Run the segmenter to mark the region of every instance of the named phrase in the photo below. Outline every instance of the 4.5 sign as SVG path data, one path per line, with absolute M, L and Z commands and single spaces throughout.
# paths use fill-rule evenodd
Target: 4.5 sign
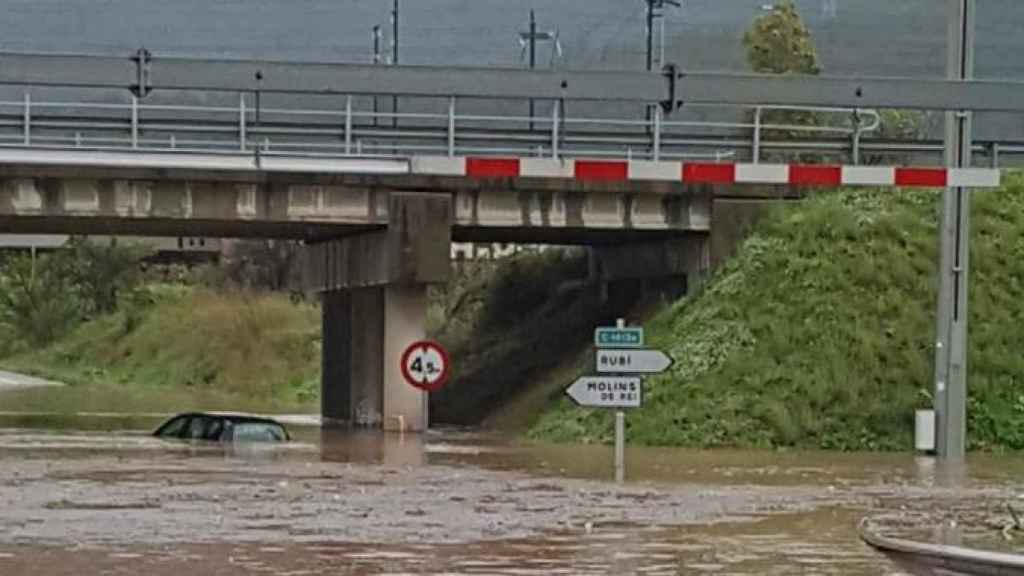
M 420 341 L 412 344 L 406 349 L 401 358 L 401 365 L 402 375 L 409 384 L 424 391 L 435 392 L 442 388 L 450 376 L 451 366 L 447 352 L 438 343 L 431 341 Z

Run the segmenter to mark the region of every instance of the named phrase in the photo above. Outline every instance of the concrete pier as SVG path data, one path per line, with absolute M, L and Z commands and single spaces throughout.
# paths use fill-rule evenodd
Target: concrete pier
M 322 413 L 325 423 L 384 428 L 388 430 L 416 432 L 424 430 L 429 426 L 426 394 L 406 382 L 401 373 L 400 358 L 408 345 L 425 338 L 428 284 L 445 282 L 448 277 L 452 222 L 450 197 L 442 194 L 395 192 L 389 200 L 390 223 L 385 230 L 311 246 L 307 251 L 306 274 L 307 289 L 321 293 L 323 322 Z

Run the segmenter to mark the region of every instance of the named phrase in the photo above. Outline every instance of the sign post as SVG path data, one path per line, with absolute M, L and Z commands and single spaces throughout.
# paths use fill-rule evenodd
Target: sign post
M 624 458 L 625 440 L 625 414 L 622 410 L 618 410 L 615 415 L 615 481 L 618 483 L 623 483 L 625 474 Z
M 625 474 L 625 414 L 620 408 L 615 415 L 615 453 L 614 457 L 615 461 L 615 481 L 620 484 L 624 482 Z M 616 321 L 616 332 L 607 332 L 608 336 L 619 336 L 615 339 L 623 340 L 620 345 L 639 346 L 643 346 L 643 332 L 641 327 L 639 334 L 635 338 L 630 338 L 633 333 L 626 331 L 625 326 L 625 320 L 621 318 Z
M 614 473 L 616 482 L 623 483 L 625 476 L 625 408 L 638 408 L 642 406 L 643 382 L 639 374 L 655 374 L 663 372 L 672 365 L 672 358 L 658 350 L 644 349 L 644 332 L 642 327 L 626 327 L 624 319 L 618 319 L 615 327 L 599 327 L 595 329 L 596 369 L 599 375 L 580 377 L 565 391 L 578 405 L 588 407 L 615 408 L 615 419 Z

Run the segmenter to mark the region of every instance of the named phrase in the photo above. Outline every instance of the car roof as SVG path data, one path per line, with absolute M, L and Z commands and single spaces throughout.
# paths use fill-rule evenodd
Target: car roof
M 186 412 L 175 415 L 172 419 L 187 416 L 198 416 L 223 419 L 228 420 L 234 423 L 255 423 L 272 424 L 280 426 L 283 428 L 282 424 L 270 418 L 254 415 L 242 413 L 224 412 Z

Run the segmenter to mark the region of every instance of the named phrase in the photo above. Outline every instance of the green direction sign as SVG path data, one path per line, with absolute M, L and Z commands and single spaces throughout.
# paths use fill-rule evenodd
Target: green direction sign
M 622 328 L 614 327 L 600 327 L 595 330 L 595 345 L 600 348 L 642 348 L 644 345 L 644 331 L 642 327 L 626 327 Z

